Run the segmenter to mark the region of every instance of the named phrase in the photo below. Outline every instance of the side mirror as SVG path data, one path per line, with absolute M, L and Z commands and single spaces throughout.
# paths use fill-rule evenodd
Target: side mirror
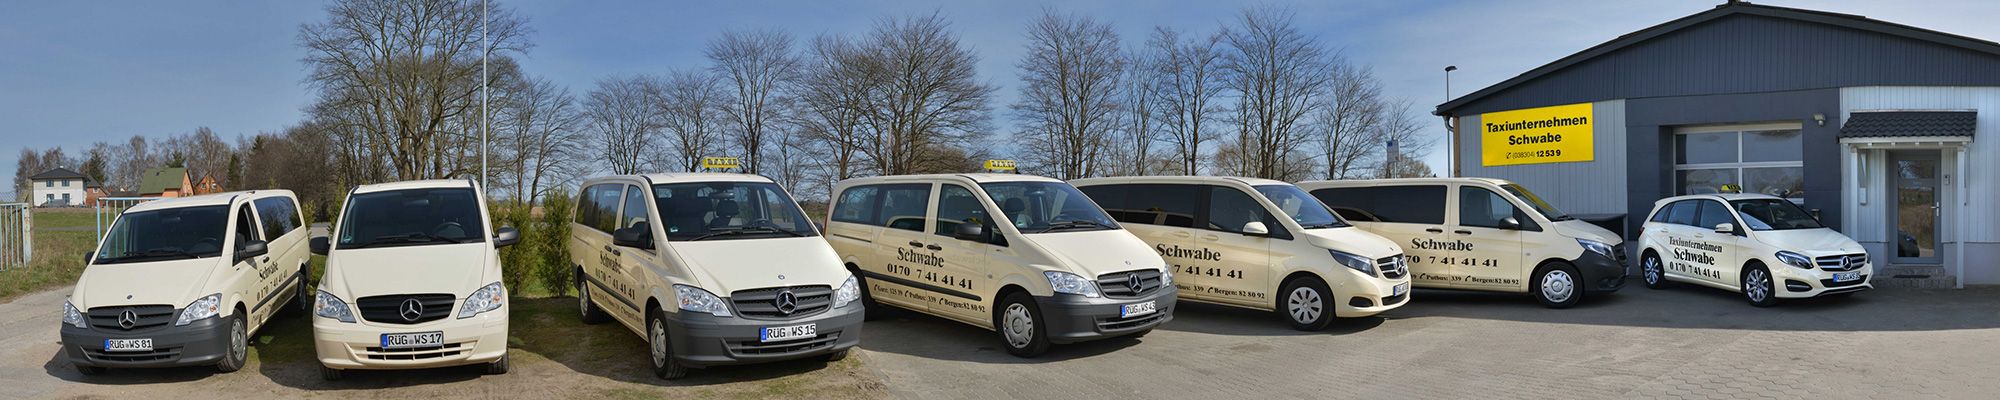
M 965 240 L 974 241 L 984 239 L 985 232 L 982 224 L 974 223 L 961 223 L 953 230 L 953 237 L 960 240 Z
M 1813 219 L 1817 222 L 1825 223 L 1822 219 L 1822 209 L 1810 209 L 1809 213 Z
M 825 232 L 827 229 L 827 224 L 823 221 L 813 221 L 813 224 L 817 231 L 821 232 Z
M 85 251 L 83 254 L 83 260 L 85 265 L 90 264 L 94 259 L 95 251 Z
M 239 261 L 250 258 L 264 255 L 268 253 L 268 243 L 264 241 L 250 241 L 235 252 L 235 260 Z
M 654 245 L 650 233 L 650 227 L 646 224 L 641 223 L 627 228 L 618 229 L 613 232 L 613 244 L 617 246 L 644 249 L 653 249 Z
M 1722 223 L 1718 224 L 1713 228 L 1715 233 L 1731 234 L 1735 234 L 1735 225 L 1732 223 Z
M 495 248 L 507 247 L 515 244 L 519 242 L 519 231 L 512 227 L 503 227 L 495 230 L 495 236 L 493 240 L 493 244 Z
M 1253 236 L 1266 236 L 1270 234 L 1268 227 L 1262 221 L 1253 221 L 1245 224 L 1242 229 L 1242 234 Z
M 1510 216 L 1499 221 L 1498 226 L 1499 229 L 1512 230 L 1519 230 L 1522 228 L 1522 224 L 1518 218 Z
M 312 237 L 309 242 L 310 251 L 314 254 L 324 256 L 329 255 L 331 246 L 329 238 L 324 236 L 320 236 L 316 237 Z

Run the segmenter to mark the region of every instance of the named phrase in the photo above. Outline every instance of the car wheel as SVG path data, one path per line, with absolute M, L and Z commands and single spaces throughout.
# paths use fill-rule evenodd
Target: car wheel
M 1291 280 L 1281 288 L 1281 302 L 1277 307 L 1294 329 L 1305 331 L 1317 331 L 1326 328 L 1334 320 L 1332 301 L 1332 293 L 1325 282 L 1314 276 L 1303 276 Z
M 609 319 L 608 315 L 600 308 L 595 304 L 590 286 L 586 279 L 579 270 L 577 275 L 578 289 L 578 299 L 582 323 L 591 324 L 599 324 L 605 322 Z
M 1642 277 L 1646 287 L 1653 289 L 1665 289 L 1669 283 L 1664 275 L 1664 267 L 1660 258 L 1655 252 L 1648 251 L 1642 259 Z
M 648 337 L 649 351 L 654 373 L 659 379 L 678 379 L 687 376 L 687 368 L 676 360 L 672 354 L 670 338 L 664 318 L 664 312 L 656 310 L 648 317 Z
M 1769 272 L 1761 265 L 1752 265 L 1744 271 L 1741 281 L 1741 291 L 1750 304 L 1757 307 L 1769 307 L 1777 304 L 1778 300 L 1775 295 L 1774 282 Z
M 225 373 L 239 371 L 246 363 L 248 338 L 242 313 L 238 312 L 226 321 L 229 325 L 228 341 L 224 356 L 216 365 L 217 370 Z
M 1579 284 L 1580 277 L 1575 267 L 1563 262 L 1552 262 L 1543 267 L 1533 276 L 1529 290 L 1533 296 L 1545 306 L 1550 308 L 1561 309 L 1572 307 L 1580 302 L 1582 295 Z
M 1038 356 L 1046 352 L 1050 346 L 1047 336 L 1043 317 L 1030 295 L 1024 292 L 1013 292 L 1003 299 L 1000 310 L 996 313 L 994 325 L 1007 352 L 1018 357 L 1029 358 Z
M 294 300 L 297 310 L 304 315 L 310 316 L 312 314 L 315 301 L 309 280 L 310 276 L 308 267 L 302 266 L 300 270 L 296 287 Z
M 851 349 L 842 350 L 827 354 L 822 357 L 824 361 L 830 363 L 842 361 L 848 357 Z
M 509 373 L 510 367 L 509 357 L 507 354 L 503 353 L 502 357 L 497 360 L 497 361 L 487 364 L 485 373 L 489 375 L 501 375 Z
M 76 371 L 81 374 L 87 376 L 93 376 L 102 374 L 107 371 L 104 367 L 73 365 Z
M 333 369 L 322 364 L 319 369 L 320 369 L 322 379 L 326 381 L 337 381 L 343 379 L 343 371 L 338 369 Z
M 868 283 L 867 278 L 863 277 L 858 269 L 851 269 L 856 278 L 861 294 L 860 301 L 864 309 L 863 314 L 864 321 L 872 321 L 882 319 L 888 317 L 892 311 L 883 307 L 873 299 Z

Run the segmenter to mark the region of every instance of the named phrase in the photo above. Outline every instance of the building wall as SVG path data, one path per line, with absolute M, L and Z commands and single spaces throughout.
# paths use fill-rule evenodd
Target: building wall
M 1836 229 L 1842 228 L 1841 175 L 1837 172 L 1843 158 L 1838 138 L 1841 115 L 1839 89 L 1823 89 L 1779 92 L 1630 99 L 1626 104 L 1628 145 L 1626 149 L 1629 185 L 1627 226 L 1638 227 L 1656 200 L 1674 195 L 1673 158 L 1674 128 L 1686 126 L 1788 122 L 1801 124 L 1805 200 L 1804 208 L 1821 210 L 1825 222 Z M 1814 113 L 1827 117 L 1824 125 L 1814 122 Z
M 31 182 L 31 192 L 30 203 L 38 207 L 48 205 L 48 196 L 53 195 L 58 202 L 68 193 L 69 197 L 68 206 L 75 206 L 83 204 L 86 198 L 84 179 L 67 179 L 65 180 L 39 180 Z M 46 187 L 47 182 L 55 182 L 54 187 Z M 63 181 L 68 181 L 70 186 L 64 188 Z
M 1994 222 L 2000 221 L 2000 87 L 1912 87 L 1874 86 L 1845 88 L 1840 92 L 1843 117 L 1857 111 L 1880 110 L 1974 110 L 1977 114 L 1974 139 L 1966 148 L 1966 160 L 1956 160 L 1956 152 L 1945 153 L 1946 160 L 1965 162 L 1967 175 L 1959 176 L 1956 168 L 1940 172 L 1955 176 L 1953 184 L 1942 192 L 1947 201 L 1957 201 L 1957 188 L 1963 183 L 1967 201 L 1949 209 L 1941 219 L 1940 251 L 1947 266 L 1961 265 L 1955 248 L 1962 241 L 1965 247 L 1964 274 L 1958 278 L 1968 284 L 2000 284 L 2000 229 Z M 1858 205 L 1851 214 L 1857 220 L 1847 233 L 1881 254 L 1889 254 L 1887 208 L 1888 182 L 1884 173 L 1867 173 L 1863 182 L 1845 182 L 1849 187 L 1868 186 L 1867 204 Z M 1888 171 L 1886 157 L 1870 156 L 1862 158 L 1868 171 Z M 1849 193 L 1850 204 L 1861 193 Z
M 1460 136 L 1456 155 L 1459 159 L 1460 176 L 1506 179 L 1523 185 L 1567 214 L 1627 214 L 1626 178 L 1627 164 L 1625 153 L 1627 146 L 1626 136 L 1625 100 L 1613 100 L 1593 103 L 1592 113 L 1594 161 L 1580 162 L 1485 167 L 1481 165 L 1481 122 L 1479 114 L 1463 117 L 1459 122 Z

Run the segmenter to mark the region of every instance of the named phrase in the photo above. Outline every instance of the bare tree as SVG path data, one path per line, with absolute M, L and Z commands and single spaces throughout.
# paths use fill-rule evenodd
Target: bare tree
M 495 133 L 504 148 L 499 151 L 507 165 L 498 180 L 512 186 L 512 193 L 518 199 L 535 203 L 546 190 L 570 183 L 581 175 L 583 154 L 578 144 L 587 136 L 582 132 L 583 114 L 569 90 L 544 79 L 529 79 L 511 83 L 506 101 L 497 109 Z
M 1159 61 L 1152 66 L 1157 70 L 1154 92 L 1158 99 L 1158 115 L 1162 118 L 1160 129 L 1176 146 L 1174 153 L 1180 161 L 1180 175 L 1199 175 L 1204 157 L 1203 144 L 1214 140 L 1207 125 L 1221 109 L 1216 102 L 1218 96 L 1226 90 L 1221 70 L 1223 60 L 1219 45 L 1222 36 L 1186 37 L 1179 31 L 1165 27 L 1157 27 L 1148 43 L 1148 48 L 1158 53 Z
M 1386 171 L 1381 175 L 1393 178 L 1416 177 L 1430 177 L 1435 175 L 1422 160 L 1430 153 L 1438 142 L 1423 138 L 1424 127 L 1418 118 L 1426 117 L 1420 112 L 1414 111 L 1409 101 L 1395 101 L 1383 108 L 1380 135 L 1382 141 L 1377 143 L 1387 152 L 1380 170 Z M 1396 143 L 1396 151 L 1387 153 L 1388 143 Z
M 597 81 L 597 87 L 588 93 L 584 102 L 585 123 L 597 137 L 602 157 L 609 165 L 611 172 L 615 174 L 638 174 L 646 167 L 644 158 L 660 128 L 658 115 L 654 112 L 649 87 L 652 83 L 642 76 L 608 78 Z
M 822 35 L 811 41 L 810 54 L 802 67 L 803 72 L 793 91 L 797 95 L 793 123 L 812 139 L 810 144 L 831 157 L 824 172 L 828 175 L 825 183 L 829 186 L 834 182 L 850 178 L 862 169 L 861 145 L 865 119 L 872 104 L 870 97 L 886 83 L 879 79 L 880 71 L 872 69 L 880 64 L 869 57 L 860 46 L 845 37 Z
M 974 153 L 954 147 L 968 141 L 970 135 L 986 130 L 990 115 L 988 105 L 994 88 L 978 82 L 975 69 L 978 58 L 948 31 L 950 24 L 937 13 L 929 16 L 879 20 L 863 43 L 871 78 L 877 80 L 868 94 L 863 121 L 867 130 L 860 148 L 874 164 L 877 172 L 888 175 L 964 170 L 962 159 Z
M 308 80 L 321 96 L 309 111 L 318 119 L 357 140 L 359 161 L 389 164 L 396 178 L 409 179 L 443 177 L 466 172 L 455 158 L 465 145 L 446 141 L 466 141 L 467 131 L 476 136 L 477 128 L 463 126 L 478 109 L 481 50 L 493 53 L 497 62 L 530 48 L 525 23 L 504 6 L 493 6 L 486 22 L 490 42 L 482 49 L 481 5 L 473 1 L 342 0 L 327 6 L 328 20 L 301 26 L 297 41 L 309 52 L 304 61 L 310 69 Z
M 784 107 L 785 98 L 779 90 L 794 78 L 799 62 L 791 49 L 792 37 L 783 31 L 767 29 L 750 31 L 729 31 L 708 44 L 706 54 L 713 64 L 712 70 L 734 87 L 733 96 L 726 99 L 725 107 L 737 134 L 736 141 L 742 152 L 742 168 L 747 173 L 760 173 L 765 138 L 772 123 L 782 119 L 779 113 Z
M 1329 103 L 1315 115 L 1317 128 L 1321 135 L 1319 144 L 1325 166 L 1324 179 L 1342 179 L 1362 177 L 1370 160 L 1385 142 L 1383 126 L 1388 111 L 1380 83 L 1368 68 L 1343 63 L 1334 65 L 1333 76 L 1326 99 Z
M 1157 80 L 1159 53 L 1144 48 L 1126 53 L 1127 67 L 1119 89 L 1122 109 L 1117 112 L 1121 115 L 1122 128 L 1117 133 L 1117 143 L 1107 159 L 1111 162 L 1109 174 L 1117 176 L 1142 176 L 1177 168 L 1176 160 L 1154 157 L 1155 142 L 1159 141 L 1160 111 Z
M 672 159 L 655 161 L 659 165 L 670 166 L 676 170 L 693 172 L 699 169 L 701 157 L 714 155 L 721 149 L 724 141 L 723 124 L 727 117 L 724 105 L 728 100 L 728 95 L 714 76 L 701 70 L 678 70 L 670 73 L 656 90 L 655 107 L 661 118 L 672 152 L 656 152 Z
M 1286 10 L 1265 8 L 1243 11 L 1237 25 L 1225 30 L 1223 37 L 1231 52 L 1223 67 L 1238 94 L 1235 121 L 1241 130 L 1238 143 L 1244 173 L 1257 177 L 1286 180 L 1304 177 L 1308 163 L 1292 158 L 1307 140 L 1309 117 L 1326 103 L 1320 100 L 1332 79 L 1328 72 L 1334 56 L 1318 42 L 1299 31 Z
M 1122 105 L 1118 97 L 1126 61 L 1121 52 L 1119 38 L 1110 24 L 1085 16 L 1059 14 L 1046 9 L 1043 14 L 1027 26 L 1027 57 L 1019 63 L 1021 84 L 1019 100 L 1011 106 L 1021 126 L 1021 142 L 1030 147 L 1029 160 L 1047 167 L 1047 173 L 1060 179 L 1075 179 L 1094 175 L 1112 139 L 1111 134 L 1120 128 L 1117 119 Z

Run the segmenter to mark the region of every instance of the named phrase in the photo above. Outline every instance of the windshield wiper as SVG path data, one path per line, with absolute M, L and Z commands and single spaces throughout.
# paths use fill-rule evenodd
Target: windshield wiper
M 1560 215 L 1562 216 L 1556 216 L 1549 219 L 1553 222 L 1566 221 L 1570 220 L 1574 220 L 1577 218 L 1567 215 Z
M 727 228 L 720 230 L 714 230 L 710 233 L 698 236 L 688 241 L 697 241 L 716 237 L 749 234 L 768 234 L 773 233 L 784 234 L 796 237 L 805 237 L 806 235 L 801 233 L 774 227 L 758 226 L 743 226 L 745 227 Z
M 192 259 L 200 257 L 180 248 L 168 247 L 164 247 L 138 251 L 128 251 L 117 257 L 102 258 L 95 261 L 98 263 L 113 263 L 130 261 L 140 259 L 158 259 L 162 258 L 181 259 Z
M 365 248 L 379 245 L 392 244 L 414 244 L 438 242 L 455 243 L 465 243 L 464 240 L 457 239 L 419 232 L 412 232 L 414 233 L 386 235 L 378 236 L 362 244 L 351 247 L 354 248 Z
M 1098 222 L 1086 220 L 1069 220 L 1065 221 L 1060 221 L 1050 222 L 1047 227 L 1034 233 L 1043 233 L 1061 229 L 1092 228 L 1115 229 L 1114 227 Z
M 1349 225 L 1336 222 L 1327 222 L 1329 223 L 1317 224 L 1310 224 L 1301 226 L 1302 229 L 1310 229 L 1333 228 L 1345 227 Z

